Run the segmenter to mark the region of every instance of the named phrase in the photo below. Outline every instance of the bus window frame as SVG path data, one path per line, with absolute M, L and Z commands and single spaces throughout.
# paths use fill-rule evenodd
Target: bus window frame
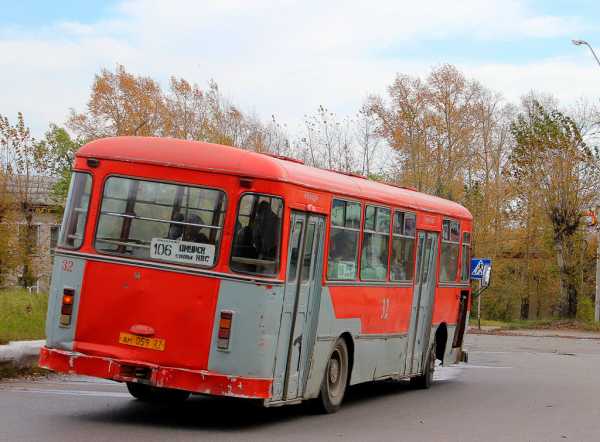
M 390 278 L 391 250 L 390 246 L 392 242 L 392 229 L 394 210 L 394 208 L 365 201 L 361 211 L 362 220 L 361 225 L 359 242 L 360 248 L 358 251 L 358 271 L 357 273 L 358 281 L 382 283 L 389 282 Z M 368 207 L 372 207 L 378 209 L 384 209 L 388 210 L 390 215 L 387 236 L 388 242 L 387 247 L 388 251 L 387 253 L 386 276 L 382 279 L 362 278 L 362 263 L 363 247 L 365 239 L 365 233 L 380 235 L 385 235 L 384 232 L 377 231 L 377 210 L 375 211 L 374 230 L 367 230 L 366 225 L 366 212 Z
M 57 245 L 56 249 L 62 250 L 73 251 L 78 251 L 84 246 L 86 238 L 86 231 L 88 227 L 88 222 L 90 221 L 89 216 L 93 201 L 94 186 L 95 180 L 94 174 L 91 171 L 83 169 L 73 169 L 72 172 L 71 179 L 73 179 L 73 174 L 76 173 L 88 174 L 91 180 L 90 187 L 90 193 L 88 197 L 88 207 L 86 212 L 81 241 L 80 245 L 76 248 L 65 247 L 61 245 L 60 240 L 62 232 L 62 225 L 64 220 L 61 220 Z M 67 200 L 69 199 L 70 195 L 67 195 Z
M 360 281 L 360 259 L 362 244 L 362 232 L 365 220 L 363 216 L 364 208 L 367 205 L 363 201 L 341 196 L 332 195 L 328 217 L 327 236 L 326 253 L 324 257 L 325 265 L 324 277 L 326 282 L 341 283 L 348 283 Z M 333 228 L 339 229 L 343 229 L 358 232 L 357 249 L 355 257 L 356 270 L 354 279 L 333 279 L 328 277 L 329 267 L 329 259 L 331 240 L 331 232 Z M 332 214 L 333 206 L 335 200 L 359 204 L 360 210 L 359 229 L 354 228 L 335 226 L 333 224 L 333 218 Z
M 460 270 L 459 268 L 460 276 L 460 283 L 468 283 L 470 280 L 470 260 L 472 253 L 472 232 L 468 230 L 465 230 L 461 232 L 460 259 Z M 462 276 L 463 270 L 462 266 L 463 258 L 463 254 L 465 250 L 465 245 L 468 252 L 467 268 L 466 275 L 466 279 L 462 279 L 463 275 Z M 468 241 L 465 241 L 465 235 L 468 235 Z
M 233 229 L 229 249 L 228 269 L 231 273 L 256 276 L 268 278 L 276 278 L 281 276 L 283 247 L 284 231 L 284 226 L 286 219 L 286 209 L 285 198 L 281 195 L 271 194 L 254 191 L 239 193 L 237 200 L 237 207 L 233 221 Z M 236 234 L 235 229 L 235 225 L 239 216 L 240 205 L 242 198 L 247 195 L 253 195 L 262 196 L 279 199 L 282 203 L 281 214 L 281 220 L 279 236 L 279 249 L 276 261 L 276 270 L 272 273 L 268 274 L 248 271 L 234 270 L 231 266 L 233 256 L 232 253 Z M 283 280 L 285 281 L 287 277 L 287 271 Z M 286 264 L 288 258 L 286 250 Z
M 93 239 L 92 246 L 95 252 L 100 255 L 111 256 L 148 262 L 183 266 L 190 269 L 207 270 L 211 270 L 218 266 L 221 256 L 221 250 L 225 235 L 224 236 L 225 227 L 227 223 L 227 212 L 229 208 L 229 195 L 225 189 L 209 186 L 205 186 L 173 180 L 162 180 L 153 178 L 132 176 L 123 174 L 107 174 L 103 179 L 100 193 L 97 201 L 95 227 L 93 233 Z M 223 224 L 221 228 L 221 236 L 218 247 L 215 246 L 215 256 L 212 266 L 194 265 L 176 262 L 178 263 L 149 258 L 137 257 L 129 257 L 121 254 L 99 251 L 96 247 L 96 240 L 100 219 L 102 215 L 102 204 L 107 180 L 113 177 L 142 181 L 153 182 L 160 184 L 166 184 L 212 190 L 218 191 L 224 193 Z M 155 220 L 153 221 L 164 222 L 161 220 Z M 165 222 L 170 223 L 170 221 L 163 221 Z M 180 224 L 179 221 L 174 223 Z M 210 227 L 215 229 L 215 226 Z
M 462 267 L 461 262 L 461 247 L 462 237 L 461 226 L 461 220 L 453 218 L 447 217 L 442 217 L 440 236 L 439 265 L 439 275 L 438 279 L 440 284 L 454 284 L 458 283 Z M 443 254 L 443 243 L 454 244 L 458 245 L 458 252 L 456 256 L 457 264 L 457 269 L 454 276 L 454 279 L 445 281 L 441 279 L 442 258 Z M 454 241 L 449 239 L 447 240 L 444 239 L 444 221 L 455 222 L 458 224 L 458 231 L 459 236 L 458 241 Z M 449 238 L 450 236 L 450 230 L 449 232 Z
M 409 209 L 399 208 L 393 208 L 390 226 L 391 230 L 389 262 L 388 276 L 390 282 L 395 284 L 408 283 L 413 283 L 416 271 L 415 266 L 417 247 L 417 220 L 418 212 Z M 398 238 L 413 239 L 413 249 L 411 265 L 412 271 L 412 276 L 410 279 L 402 280 L 391 279 L 391 262 L 393 247 L 393 242 L 394 238 Z M 397 212 L 414 215 L 415 224 L 414 227 L 414 235 L 412 236 L 394 233 L 395 219 L 395 215 Z M 403 216 L 402 225 L 402 230 L 404 230 L 406 220 Z

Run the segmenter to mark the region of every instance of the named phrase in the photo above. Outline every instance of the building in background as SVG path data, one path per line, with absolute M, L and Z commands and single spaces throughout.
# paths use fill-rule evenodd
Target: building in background
M 32 229 L 28 232 L 31 236 L 30 241 L 31 246 L 28 252 L 35 281 L 34 285 L 29 285 L 29 289 L 35 291 L 48 291 L 53 261 L 53 252 L 58 240 L 62 207 L 53 197 L 52 191 L 57 179 L 50 177 L 37 177 L 26 181 L 16 182 L 21 177 L 17 177 L 15 181 L 9 184 L 8 189 L 15 203 L 15 212 L 10 222 L 14 225 L 7 227 L 14 233 L 9 240 L 9 247 L 15 255 L 24 250 L 28 233 L 27 224 L 23 213 L 19 211 L 20 205 L 19 201 L 25 193 L 33 212 Z M 24 285 L 21 279 L 23 267 L 18 265 L 9 271 L 5 279 L 4 286 L 10 286 Z

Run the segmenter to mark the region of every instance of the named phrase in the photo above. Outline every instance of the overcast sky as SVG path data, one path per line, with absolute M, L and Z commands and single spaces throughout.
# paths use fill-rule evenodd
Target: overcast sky
M 28 1 L 0 0 L 0 113 L 13 119 L 21 110 L 36 136 L 43 134 L 49 122 L 64 123 L 70 108 L 84 109 L 94 74 L 104 67 L 114 69 L 116 63 L 124 64 L 129 71 L 154 77 L 164 85 L 171 75 L 180 76 L 204 86 L 213 77 L 227 97 L 266 120 L 273 113 L 281 121 L 290 123 L 292 131 L 306 113 L 314 112 L 321 103 L 342 115 L 355 112 L 368 93 L 383 93 L 398 72 L 422 76 L 439 63 L 454 63 L 461 71 L 514 101 L 530 89 L 551 93 L 565 104 L 583 96 L 596 100 L 600 95 L 600 69 L 586 48 L 571 45 L 571 38 L 584 39 L 597 46 L 600 56 L 600 0 L 519 1 L 515 0 L 326 1 L 198 0 Z

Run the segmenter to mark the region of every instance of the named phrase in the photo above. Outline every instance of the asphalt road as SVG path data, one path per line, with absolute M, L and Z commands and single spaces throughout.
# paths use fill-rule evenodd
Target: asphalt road
M 37 380 L 17 380 L 0 382 L 0 441 L 114 441 L 267 440 L 303 441 L 308 440 L 405 441 L 600 441 L 600 340 L 509 336 L 469 335 L 467 341 L 470 357 L 469 363 L 451 367 L 437 367 L 435 384 L 427 391 L 410 390 L 406 383 L 381 382 L 351 388 L 341 411 L 333 415 L 314 415 L 304 406 L 263 409 L 248 402 L 196 396 L 179 406 L 149 406 L 131 399 L 122 385 L 78 377 L 53 377 Z

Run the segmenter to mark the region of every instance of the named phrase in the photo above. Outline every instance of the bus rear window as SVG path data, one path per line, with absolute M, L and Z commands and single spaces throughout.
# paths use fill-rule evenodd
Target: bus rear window
M 226 200 L 224 192 L 219 190 L 119 177 L 110 177 L 106 182 L 103 195 L 101 210 L 96 236 L 95 246 L 98 251 L 131 257 L 156 260 L 188 265 L 211 267 L 215 264 L 224 221 L 225 205 Z
M 280 198 L 256 194 L 246 194 L 240 199 L 231 256 L 231 269 L 238 272 L 267 275 L 276 275 L 279 265 L 281 229 L 283 212 L 283 203 Z
M 92 179 L 91 175 L 87 173 L 74 172 L 71 181 L 63 221 L 60 232 L 57 246 L 68 249 L 77 249 L 82 245 L 85 226 L 86 222 L 91 191 Z

